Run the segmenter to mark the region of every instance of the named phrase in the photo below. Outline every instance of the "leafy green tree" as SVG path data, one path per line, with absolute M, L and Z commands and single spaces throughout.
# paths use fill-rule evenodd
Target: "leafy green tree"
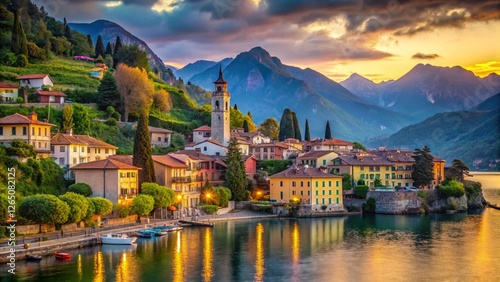
M 288 138 L 294 138 L 295 136 L 295 132 L 293 122 L 293 117 L 292 112 L 290 109 L 286 108 L 283 113 L 280 121 L 279 136 L 279 141 L 283 141 Z
M 70 211 L 68 204 L 61 200 L 57 197 L 53 195 L 45 194 L 37 194 L 39 195 L 34 195 L 24 198 L 19 207 L 19 212 L 21 216 L 27 219 L 41 224 L 45 223 L 52 224 L 63 224 L 67 222 Z
M 58 197 L 62 200 L 67 203 L 70 209 L 70 213 L 68 215 L 68 221 L 66 222 L 79 222 L 86 217 L 87 214 L 88 204 L 85 197 L 82 195 L 71 192 L 68 192 Z
M 221 186 L 213 188 L 213 192 L 214 192 L 217 204 L 221 207 L 227 207 L 228 205 L 228 203 L 232 196 L 231 191 L 229 188 Z
M 293 125 L 294 129 L 295 136 L 294 138 L 300 141 L 302 141 L 302 139 L 300 127 L 298 121 L 297 116 L 295 112 L 292 112 Z
M 244 132 L 249 132 L 249 126 L 247 120 L 244 120 L 243 122 L 243 126 Z
M 139 215 L 148 215 L 154 208 L 155 201 L 153 197 L 148 195 L 141 194 L 134 198 L 132 204 L 131 208 L 133 212 Z
M 229 143 L 227 156 L 226 161 L 227 167 L 225 176 L 226 180 L 225 185 L 230 189 L 232 194 L 233 200 L 240 201 L 245 200 L 245 169 L 244 164 L 242 160 L 241 153 L 237 145 L 237 139 L 232 138 Z
M 374 181 L 374 186 L 382 186 L 382 182 L 381 179 L 377 178 L 375 178 Z
M 7 195 L 5 194 L 7 193 L 3 193 L 1 194 L 0 195 L 0 223 L 6 222 L 6 221 L 8 218 L 8 208 L 9 204 Z
M 173 190 L 164 186 L 162 186 L 156 183 L 152 183 L 144 182 L 141 186 L 141 194 L 152 196 L 154 199 L 154 209 L 165 208 L 174 204 L 175 202 L 175 194 Z
M 36 152 L 33 146 L 19 139 L 16 139 L 11 142 L 11 146 L 6 148 L 6 154 L 9 156 L 18 156 L 21 158 L 36 158 Z
M 90 35 L 89 33 L 86 37 L 88 46 L 92 49 L 94 49 L 94 51 L 93 55 L 95 55 L 95 51 L 93 41 L 91 36 Z
M 92 118 L 90 113 L 89 108 L 86 107 L 82 105 L 77 104 L 73 104 L 72 109 L 73 107 L 73 120 L 79 121 L 78 122 L 74 124 L 74 133 L 77 134 L 90 134 L 90 129 Z
M 117 53 L 116 52 L 114 58 L 114 63 L 117 64 L 122 63 L 132 67 L 137 67 L 146 70 L 150 70 L 149 62 L 146 51 L 140 49 L 137 44 L 128 45 L 121 47 Z
M 105 50 L 102 39 L 101 35 L 99 35 L 97 39 L 97 41 L 95 47 L 95 56 L 96 58 L 100 56 L 103 58 L 105 57 Z
M 353 149 L 357 149 L 361 150 L 366 151 L 366 147 L 361 144 L 362 143 L 356 142 L 352 142 L 353 146 Z
M 113 203 L 109 200 L 101 197 L 93 197 L 95 198 L 90 198 L 94 206 L 96 215 L 104 216 L 112 212 L 113 207 Z
M 87 203 L 87 210 L 86 214 L 83 219 L 83 220 L 87 220 L 91 219 L 93 215 L 94 215 L 96 210 L 93 202 L 91 198 L 85 198 L 85 199 Z
M 120 96 L 117 88 L 115 79 L 111 72 L 107 71 L 104 75 L 100 82 L 98 89 L 98 104 L 100 109 L 106 109 L 109 105 L 115 109 L 119 109 L 120 105 Z
M 62 132 L 68 132 L 68 130 L 73 128 L 74 127 L 73 118 L 73 109 L 72 105 L 68 104 L 65 104 L 63 108 L 63 115 Z
M 469 168 L 464 162 L 459 159 L 454 159 L 451 165 L 447 171 L 446 176 L 447 177 L 458 180 L 459 182 L 463 182 L 464 180 L 464 175 L 469 175 Z
M 331 139 L 332 137 L 330 125 L 329 121 L 328 120 L 326 125 L 325 132 L 325 139 Z
M 357 197 L 362 198 L 366 198 L 367 192 L 368 194 L 369 187 L 366 185 L 359 185 L 359 184 L 354 187 L 354 192 Z
M 305 135 L 304 140 L 306 141 L 310 141 L 311 139 L 309 126 L 308 119 L 306 119 L 305 128 Z
M 260 132 L 265 135 L 269 137 L 273 140 L 277 140 L 278 139 L 279 129 L 279 125 L 275 118 L 267 118 L 264 122 L 260 124 Z
M 413 169 L 412 178 L 414 182 L 417 187 L 422 186 L 431 186 L 433 179 L 434 181 L 433 166 L 433 157 L 430 153 L 431 151 L 429 147 L 426 146 L 422 149 L 415 149 L 413 157 L 415 161 L 413 165 Z
M 108 55 L 112 56 L 113 54 L 113 50 L 110 42 L 108 42 L 106 46 L 105 52 L 106 58 Z
M 88 184 L 84 183 L 76 183 L 74 184 L 73 184 L 68 187 L 68 191 L 71 192 L 88 197 L 92 195 L 93 193 L 92 189 Z
M 352 187 L 353 180 L 350 174 L 346 173 L 343 173 L 341 174 L 342 178 L 342 184 L 343 190 L 350 190 Z
M 453 179 L 454 180 L 444 181 L 438 186 L 439 196 L 441 198 L 456 197 L 460 197 L 465 194 L 465 190 L 463 184 Z
M 232 109 L 230 106 L 230 128 L 232 129 L 237 128 L 241 128 L 243 125 L 243 116 L 241 112 L 236 108 L 233 107 Z
M 134 140 L 133 157 L 133 165 L 142 168 L 139 172 L 139 184 L 141 185 L 145 182 L 156 182 L 156 177 L 154 171 L 154 164 L 152 158 L 152 152 L 150 136 L 148 126 L 149 120 L 147 114 L 141 114 L 137 124 L 137 128 Z

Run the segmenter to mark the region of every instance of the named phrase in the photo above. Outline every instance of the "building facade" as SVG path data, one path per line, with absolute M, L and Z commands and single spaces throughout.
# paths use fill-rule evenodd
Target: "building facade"
M 2 82 L 0 82 L 0 103 L 15 103 L 18 97 L 19 93 L 19 86 L 14 84 Z
M 219 75 L 218 79 L 214 82 L 215 86 L 215 90 L 212 94 L 212 105 L 211 128 L 211 138 L 217 141 L 225 146 L 229 146 L 230 136 L 230 94 L 227 90 L 228 82 L 224 80 L 222 71 L 222 67 L 220 67 Z
M 53 80 L 52 80 L 48 74 L 27 74 L 29 75 L 24 75 L 17 78 L 19 82 L 21 87 L 25 87 L 32 88 L 40 89 L 44 86 L 48 86 L 52 87 L 54 84 Z
M 166 129 L 153 127 L 149 126 L 150 138 L 152 147 L 167 147 L 170 145 L 171 141 L 171 137 L 172 131 Z

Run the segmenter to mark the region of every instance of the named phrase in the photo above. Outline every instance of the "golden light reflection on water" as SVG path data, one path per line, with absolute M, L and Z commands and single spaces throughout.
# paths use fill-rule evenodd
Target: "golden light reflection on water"
M 299 227 L 297 222 L 294 222 L 293 230 L 291 236 L 292 234 L 292 264 L 293 262 L 292 269 L 292 280 L 294 281 L 298 281 L 300 272 L 299 270 L 300 248 L 300 232 Z
M 105 271 L 104 264 L 103 255 L 101 251 L 100 251 L 94 255 L 94 277 L 93 281 L 96 282 L 104 282 L 105 280 Z
M 213 276 L 213 259 L 212 238 L 212 229 L 210 228 L 206 228 L 205 230 L 203 244 L 203 271 L 202 273 L 203 277 L 203 281 L 211 281 L 211 280 Z
M 174 251 L 173 262 L 173 281 L 184 281 L 184 265 L 181 247 L 182 247 L 181 237 L 181 233 L 180 232 L 176 232 L 175 234 L 176 238 L 176 246 Z
M 131 281 L 135 281 L 137 277 L 140 277 L 140 267 L 138 267 L 138 263 L 137 258 L 132 254 L 127 252 L 123 252 L 120 258 L 120 261 L 116 268 L 116 282 Z
M 263 281 L 263 276 L 265 268 L 264 267 L 264 248 L 263 243 L 264 245 L 263 238 L 264 229 L 263 224 L 259 223 L 256 227 L 256 258 L 255 267 L 256 271 L 255 272 L 254 281 Z
M 83 273 L 82 272 L 82 258 L 81 254 L 78 254 L 77 263 L 77 269 L 79 280 L 81 281 Z

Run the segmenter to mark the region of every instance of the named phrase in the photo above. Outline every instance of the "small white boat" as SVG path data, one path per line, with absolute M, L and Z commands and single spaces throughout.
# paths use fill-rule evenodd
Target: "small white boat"
M 100 237 L 102 244 L 119 245 L 130 245 L 134 243 L 138 239 L 135 237 L 130 237 L 125 234 L 111 234 L 111 233 Z

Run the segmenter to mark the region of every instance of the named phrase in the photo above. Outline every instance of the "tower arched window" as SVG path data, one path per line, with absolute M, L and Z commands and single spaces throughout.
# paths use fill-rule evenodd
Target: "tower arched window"
M 215 109 L 218 110 L 219 110 L 220 107 L 219 102 L 220 101 L 216 101 L 215 104 Z
M 217 90 L 218 92 L 222 91 L 222 87 L 221 86 L 217 86 Z
M 228 109 L 228 103 L 226 100 L 225 107 L 226 112 Z

